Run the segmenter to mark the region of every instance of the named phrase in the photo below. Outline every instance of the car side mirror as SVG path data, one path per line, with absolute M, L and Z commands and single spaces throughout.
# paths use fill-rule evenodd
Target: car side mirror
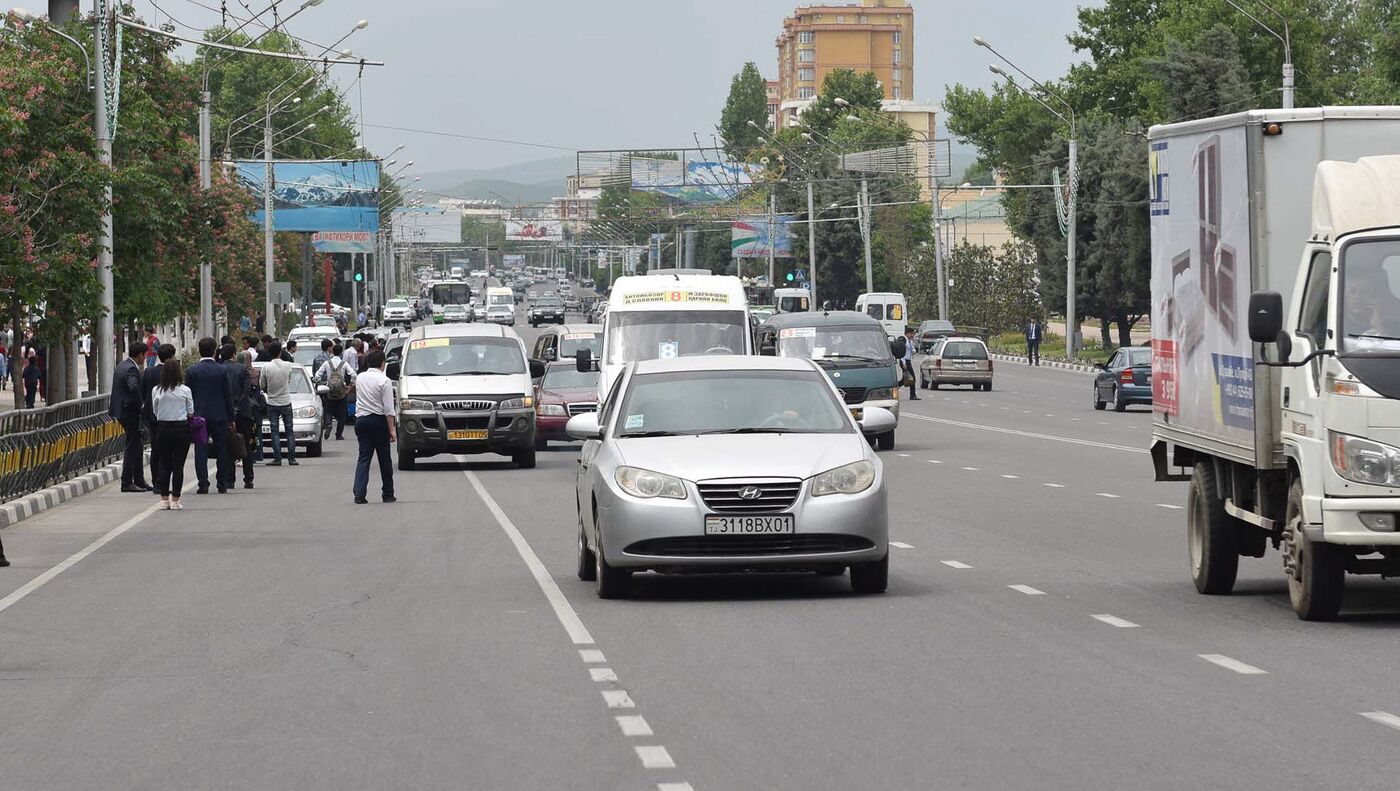
M 557 354 L 556 350 L 552 348 L 548 348 L 543 351 L 542 355 L 542 359 L 547 362 L 551 362 L 557 360 Z
M 776 344 L 774 338 L 770 335 L 766 335 L 760 339 L 759 354 L 763 356 L 776 356 Z
M 540 379 L 545 375 L 546 365 L 544 361 L 537 359 L 529 359 L 529 366 L 530 374 L 532 379 Z
M 591 349 L 581 348 L 576 353 L 575 362 L 576 360 L 576 371 L 583 373 L 589 373 L 592 369 L 592 354 Z
M 1259 291 L 1251 294 L 1248 307 L 1249 313 L 1248 327 L 1251 340 L 1257 343 L 1277 343 L 1283 328 L 1283 301 L 1280 293 L 1272 291 Z
M 329 385 L 317 385 L 316 390 L 317 394 L 321 396 L 325 396 L 329 394 L 330 390 Z
M 388 379 L 396 381 L 400 378 L 401 363 L 399 362 L 386 363 L 385 375 Z
M 863 408 L 862 416 L 859 422 L 864 435 L 880 435 L 896 429 L 897 421 L 892 412 L 884 408 L 867 406 Z
M 574 439 L 580 440 L 601 439 L 602 431 L 598 418 L 598 413 L 590 412 L 577 415 L 569 419 L 565 427 L 566 434 Z

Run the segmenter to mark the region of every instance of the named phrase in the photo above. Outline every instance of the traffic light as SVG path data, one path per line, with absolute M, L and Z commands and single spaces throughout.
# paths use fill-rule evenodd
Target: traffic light
M 788 271 L 786 274 L 786 281 L 790 283 L 795 281 L 796 277 L 794 271 Z
M 354 281 L 357 283 L 361 283 L 364 281 L 364 277 L 363 273 L 359 272 L 354 272 Z

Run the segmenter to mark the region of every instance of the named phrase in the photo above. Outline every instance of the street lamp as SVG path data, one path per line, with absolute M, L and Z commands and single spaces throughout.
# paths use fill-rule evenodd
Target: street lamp
M 1036 80 L 994 48 L 981 36 L 973 36 L 973 43 L 991 52 L 1047 95 L 1061 104 L 1068 113 L 1067 117 L 1031 91 L 1023 91 L 1053 115 L 1069 126 L 1068 153 L 1068 221 L 1066 231 L 1067 245 L 1066 310 L 1066 338 L 1067 356 L 1072 360 L 1079 349 L 1079 332 L 1076 307 L 1077 245 L 1077 134 L 1075 114 L 1072 106 L 1044 84 Z M 1018 87 L 1004 70 L 994 64 L 988 67 L 993 73 L 1006 78 L 1012 87 Z
M 1262 0 L 1255 1 L 1281 21 L 1283 26 L 1283 34 L 1281 35 L 1268 25 L 1232 0 L 1225 0 L 1226 3 L 1279 40 L 1284 45 L 1284 62 L 1282 68 L 1282 109 L 1292 109 L 1294 105 L 1294 69 L 1291 53 L 1291 38 L 1288 19 Z

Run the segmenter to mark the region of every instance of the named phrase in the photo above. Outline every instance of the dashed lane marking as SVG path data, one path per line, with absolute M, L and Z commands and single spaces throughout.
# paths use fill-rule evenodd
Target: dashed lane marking
M 1066 488 L 1066 486 L 1062 484 L 1054 483 L 1044 483 L 1043 486 L 1049 488 Z
M 597 649 L 579 649 L 579 654 L 582 661 L 586 663 L 602 663 L 606 661 L 603 652 Z
M 687 782 L 667 782 L 658 784 L 657 791 L 693 791 L 692 786 Z
M 1206 661 L 1221 667 L 1243 675 L 1255 675 L 1268 674 L 1265 670 L 1226 656 L 1217 654 L 1202 654 L 1197 656 Z
M 1119 628 L 1138 628 L 1139 624 L 1127 620 L 1110 614 L 1093 614 L 1091 617 L 1106 624 Z
M 969 569 L 973 568 L 972 566 L 963 562 L 955 560 L 945 560 L 940 563 L 955 569 Z
M 967 471 L 980 471 L 980 468 L 968 466 L 965 466 L 960 469 Z
M 943 464 L 944 462 L 940 460 L 934 459 L 928 459 L 927 462 L 931 464 Z
M 659 769 L 674 768 L 676 764 L 665 747 L 657 745 L 655 746 L 636 746 L 634 749 L 644 768 L 653 769 Z
M 630 709 L 635 708 L 635 704 L 626 690 L 602 690 L 601 693 L 608 708 L 613 709 Z
M 1390 713 L 1382 711 L 1373 711 L 1369 712 L 1361 712 L 1360 716 L 1367 718 L 1369 720 L 1396 730 L 1400 730 L 1400 717 Z
M 618 682 L 618 677 L 613 669 L 604 667 L 605 668 L 589 668 L 590 678 L 596 682 Z
M 624 737 L 652 736 L 654 732 L 642 715 L 620 715 L 615 717 Z
M 1010 474 L 1003 474 L 999 477 L 1006 479 L 1012 480 L 1016 480 L 1021 477 L 1016 475 Z
M 906 453 L 899 453 L 898 456 L 902 458 L 906 458 L 910 457 L 910 454 Z
M 1156 507 L 1172 510 L 1182 510 L 1182 506 L 1172 504 L 1168 504 L 1158 503 Z
M 1097 492 L 1096 496 L 1105 498 L 1110 499 L 1120 499 L 1120 496 L 1115 494 L 1103 492 Z
M 894 547 L 902 549 L 911 549 L 915 548 L 911 545 L 904 542 L 892 541 L 888 543 Z
M 1012 584 L 1007 587 L 1027 595 L 1037 596 L 1038 595 L 1046 595 L 1045 592 L 1030 586 L 1019 584 Z

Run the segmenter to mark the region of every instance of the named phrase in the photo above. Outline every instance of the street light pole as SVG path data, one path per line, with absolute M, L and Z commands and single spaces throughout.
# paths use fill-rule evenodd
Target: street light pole
M 264 267 L 265 289 L 264 333 L 276 335 L 277 329 L 273 313 L 274 245 L 273 189 L 274 185 L 274 174 L 272 140 L 272 106 L 270 96 L 266 105 L 264 129 L 264 164 L 265 168 L 263 192 L 264 208 Z
M 207 192 L 211 187 L 211 159 L 212 155 L 211 128 L 211 94 L 207 89 L 202 91 L 199 118 L 200 169 L 199 176 L 201 190 Z M 207 254 L 201 256 L 199 271 L 200 293 L 199 331 L 201 337 L 214 337 L 214 330 L 212 304 L 212 268 Z
M 864 249 L 866 284 L 866 294 L 873 293 L 873 275 L 871 241 L 871 209 L 868 186 L 868 179 L 863 177 L 861 181 L 860 201 L 863 206 L 861 228 L 864 244 Z
M 96 389 L 103 394 L 110 392 L 115 362 L 115 346 L 113 260 L 114 236 L 112 181 L 108 179 L 104 187 L 98 258 L 98 276 L 102 305 L 97 328 L 98 363 Z M 112 165 L 112 140 L 108 123 L 106 62 L 101 47 L 103 39 L 100 28 L 107 22 L 103 17 L 103 0 L 93 0 L 95 28 L 94 33 L 95 56 L 93 60 L 96 88 L 93 94 L 95 101 L 94 121 L 99 163 L 110 173 Z
M 815 234 L 816 219 L 814 208 L 814 183 L 809 179 L 807 185 L 808 233 L 809 283 L 810 294 L 809 309 L 815 312 L 817 304 L 817 291 L 818 281 L 816 265 Z

